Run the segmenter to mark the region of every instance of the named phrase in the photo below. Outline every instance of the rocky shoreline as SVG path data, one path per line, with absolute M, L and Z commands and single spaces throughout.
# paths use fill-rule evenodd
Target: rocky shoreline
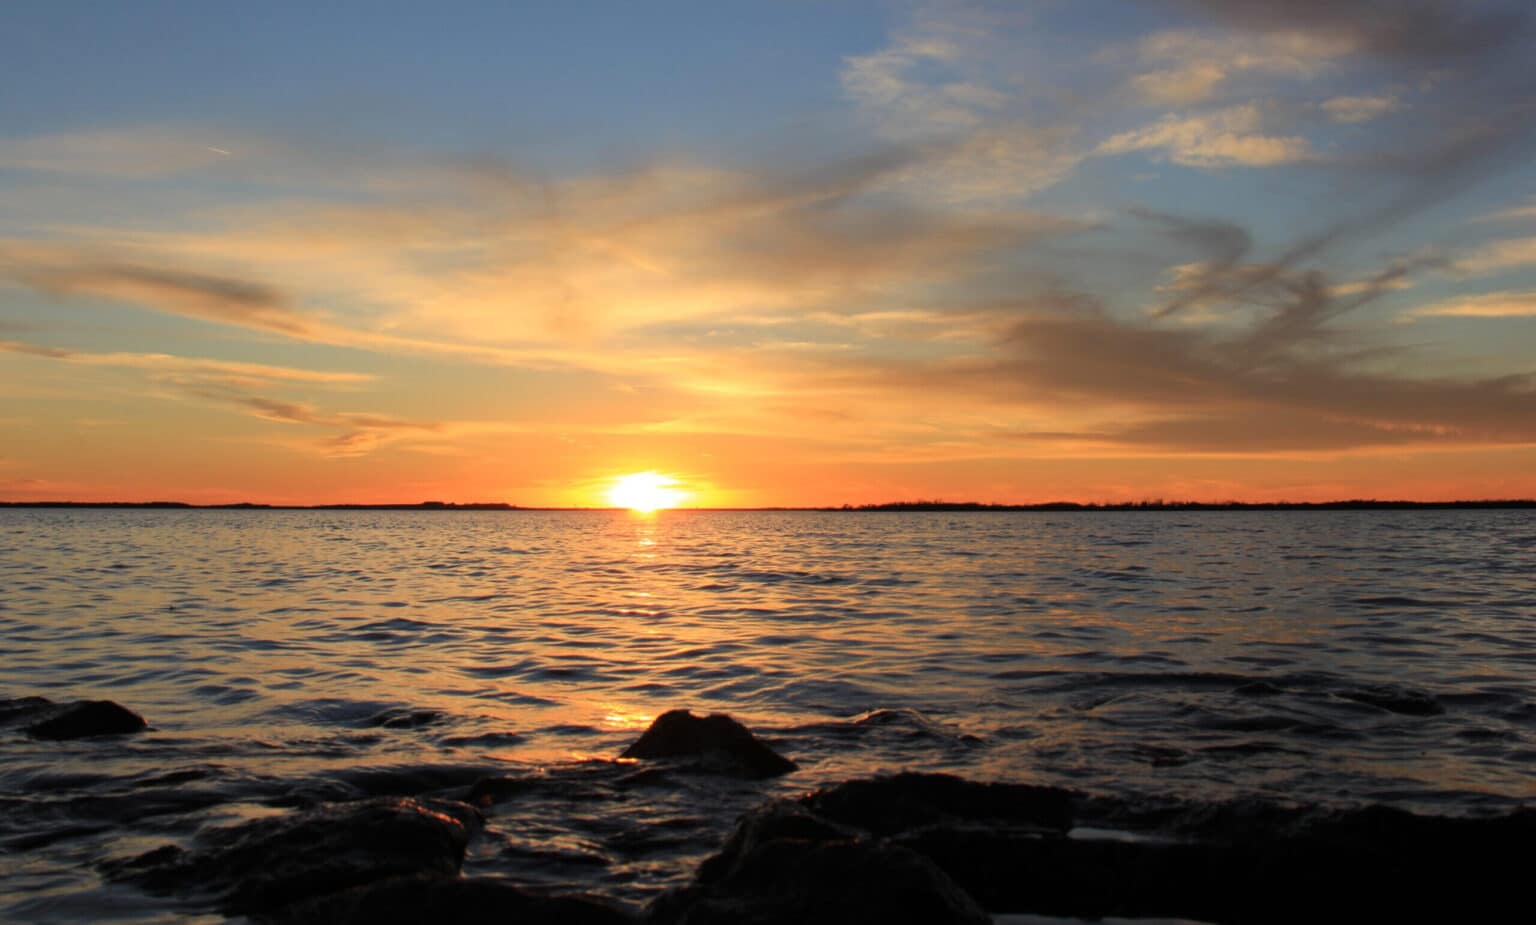
M 740 817 L 721 847 L 697 866 L 690 881 L 638 909 L 579 893 L 552 893 L 505 878 L 461 876 L 466 851 L 490 818 L 507 823 L 532 785 L 526 778 L 487 776 L 455 789 L 298 806 L 285 813 L 200 831 L 186 847 L 170 844 L 102 865 L 102 874 L 192 912 L 213 910 L 277 925 L 436 922 L 697 925 L 862 922 L 965 925 L 1042 916 L 1072 919 L 1156 917 L 1239 923 L 1468 920 L 1521 906 L 1526 856 L 1536 832 L 1536 809 L 1477 818 L 1421 815 L 1386 806 L 1327 809 L 1256 800 L 1207 804 L 1131 802 L 1053 787 L 977 782 L 943 774 L 903 773 L 843 783 L 763 803 Z M 618 757 L 616 788 L 662 788 L 680 777 L 717 776 L 754 782 L 790 773 L 797 767 L 730 717 L 666 712 Z M 64 704 L 27 698 L 0 702 L 0 727 L 46 741 L 127 735 L 147 726 L 140 716 L 106 700 Z

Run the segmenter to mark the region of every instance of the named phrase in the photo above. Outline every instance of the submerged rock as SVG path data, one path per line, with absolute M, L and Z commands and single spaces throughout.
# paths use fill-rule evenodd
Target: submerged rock
M 879 835 L 889 835 L 926 825 L 974 821 L 996 826 L 1031 827 L 1054 832 L 1065 832 L 1073 823 L 1074 793 L 1059 788 L 1009 783 L 979 783 L 946 774 L 908 773 L 873 779 L 850 781 L 804 797 L 804 804 L 820 816 Z
M 189 852 L 170 845 L 108 868 L 109 875 L 138 884 L 153 892 L 211 894 L 229 915 L 269 912 L 294 902 L 395 877 L 415 875 L 453 876 L 459 871 L 469 837 L 482 823 L 479 812 L 464 802 L 399 798 L 377 798 L 349 803 L 323 805 L 313 809 L 200 833 Z
M 56 706 L 53 702 L 41 697 L 30 696 L 21 698 L 7 699 L 0 699 L 0 727 L 7 727 L 35 720 L 45 712 Z
M 623 912 L 599 900 L 583 896 L 545 896 L 530 893 L 502 880 L 419 877 L 394 878 L 295 903 L 266 919 L 274 925 L 419 925 L 430 921 L 466 925 L 630 925 L 635 921 Z
M 707 863 L 700 877 L 689 887 L 663 897 L 652 908 L 652 921 L 677 925 L 849 925 L 854 922 L 889 925 L 985 925 L 992 920 L 979 905 L 929 860 L 906 848 L 868 840 L 821 840 L 832 831 L 803 831 L 810 839 L 775 832 L 774 837 L 749 836 L 733 839 L 733 846 Z M 805 819 L 788 826 L 791 832 L 798 826 L 816 827 L 814 820 Z M 772 825 L 775 830 L 792 816 Z
M 639 739 L 620 753 L 623 758 L 652 759 L 693 758 L 705 769 L 757 778 L 777 776 L 797 770 L 798 764 L 782 756 L 756 738 L 744 725 L 723 713 L 700 717 L 686 710 L 673 710 L 659 716 Z
M 701 864 L 691 885 L 658 898 L 650 912 L 661 925 L 770 924 L 800 922 L 969 922 L 979 914 L 1060 916 L 1073 918 L 1152 917 L 1235 923 L 1488 920 L 1524 901 L 1525 859 L 1536 840 L 1536 809 L 1488 818 L 1432 818 L 1389 807 L 1325 810 L 1250 800 L 1229 804 L 1140 806 L 1111 798 L 1089 799 L 1053 788 L 977 783 L 939 774 L 903 774 L 892 777 L 848 782 L 793 801 L 776 801 L 745 815 L 720 851 Z
M 96 700 L 54 705 L 45 701 L 40 711 L 45 717 L 27 726 L 25 732 L 35 738 L 51 740 L 69 740 L 100 736 L 130 734 L 147 728 L 147 723 L 142 716 L 112 701 Z

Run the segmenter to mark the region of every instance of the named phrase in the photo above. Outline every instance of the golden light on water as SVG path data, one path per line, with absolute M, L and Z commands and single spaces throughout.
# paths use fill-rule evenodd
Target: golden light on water
M 625 475 L 616 479 L 605 495 L 611 505 L 645 513 L 676 506 L 688 497 L 688 493 L 675 487 L 678 483 L 675 478 L 656 472 L 649 471 Z

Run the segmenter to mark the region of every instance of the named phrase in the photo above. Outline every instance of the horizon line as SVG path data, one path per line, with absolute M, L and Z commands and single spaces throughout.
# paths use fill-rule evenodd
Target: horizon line
M 1050 512 L 1146 510 L 1251 510 L 1364 509 L 1536 508 L 1536 498 L 1423 500 L 1356 498 L 1321 501 L 1219 501 L 1165 500 L 1160 498 L 1135 501 L 1059 501 L 1022 503 L 928 500 L 826 505 L 773 505 L 742 507 L 670 507 L 642 513 L 654 514 L 666 511 L 691 512 L 902 512 L 1027 511 Z M 314 504 L 293 504 L 249 502 L 198 503 L 174 500 L 128 501 L 23 500 L 0 500 L 0 507 L 31 508 L 102 508 L 203 510 L 381 510 L 551 512 L 627 512 L 635 509 L 619 506 L 528 506 L 505 502 L 449 502 L 436 500 L 415 502 L 330 502 Z

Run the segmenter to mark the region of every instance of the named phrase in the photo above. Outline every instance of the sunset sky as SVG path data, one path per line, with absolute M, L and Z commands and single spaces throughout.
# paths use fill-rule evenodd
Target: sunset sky
M 1209 0 L 954 2 L 261 3 L 8 0 L 0 19 L 0 499 L 315 502 L 503 501 L 527 505 L 600 505 L 615 477 L 657 472 L 697 506 L 821 505 L 926 498 L 1004 502 L 1536 497 L 1536 14 L 1528 0 Z

